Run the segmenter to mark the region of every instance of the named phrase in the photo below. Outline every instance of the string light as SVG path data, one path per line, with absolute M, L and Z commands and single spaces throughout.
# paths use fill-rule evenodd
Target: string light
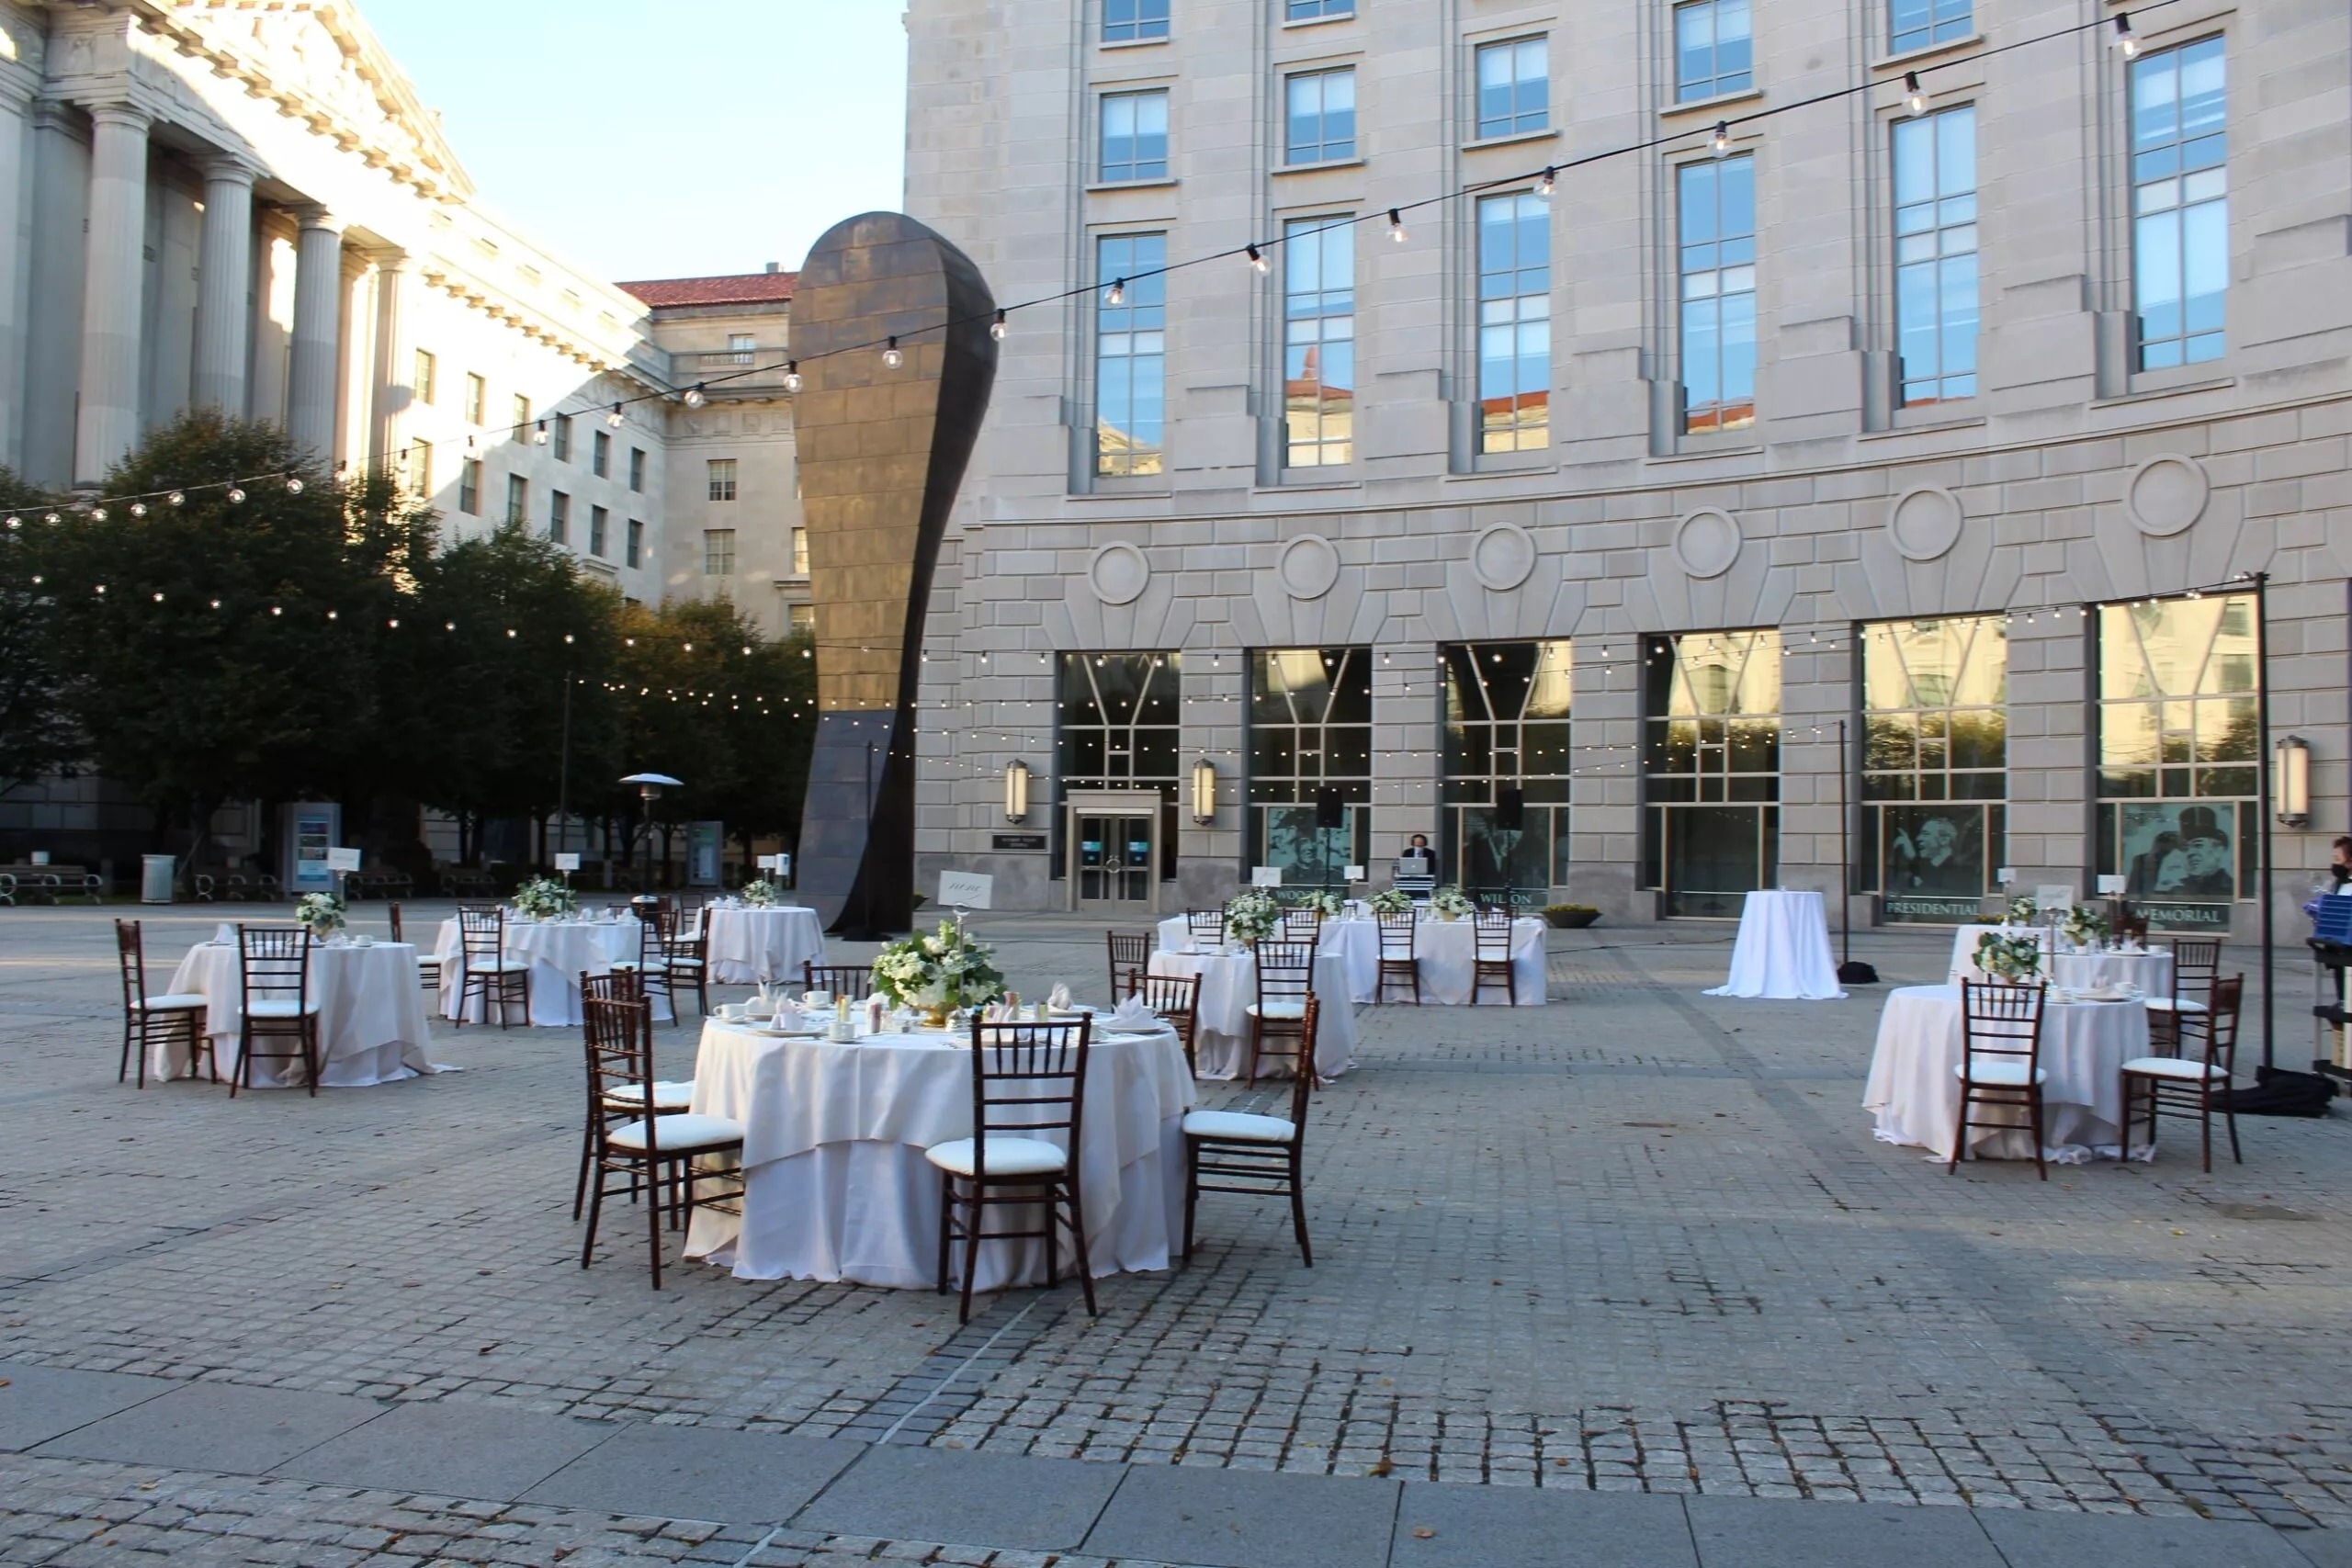
M 896 370 L 903 365 L 904 356 L 896 335 L 890 335 L 888 340 L 881 359 L 884 368 Z
M 1255 271 L 1261 275 L 1270 272 L 1270 264 L 1259 246 L 1252 243 L 1244 246 L 1248 260 Z
M 1106 294 L 1106 300 L 1109 305 L 1114 307 L 1122 305 L 1125 299 L 1125 278 L 1114 278 Z
M 549 435 L 547 420 L 538 420 L 533 437 L 533 444 L 538 446 L 547 446 L 549 441 Z
M 226 492 L 226 500 L 232 504 L 242 503 L 246 498 L 246 493 L 241 487 L 232 486 Z
M 1551 166 L 1546 166 L 1534 184 L 1533 190 L 1538 197 L 1548 199 L 1555 194 L 1556 184 L 1556 170 Z
M 2114 45 L 2126 61 L 2135 59 L 2140 51 L 2140 40 L 2132 31 L 2129 12 L 2119 12 L 2114 20 Z
M 698 383 L 684 391 L 682 395 L 682 400 L 686 407 L 695 409 L 703 407 L 707 400 L 703 383 Z
M 168 505 L 175 508 L 183 506 L 186 499 L 185 492 L 179 490 L 174 490 L 167 494 L 166 501 Z
M 285 487 L 288 494 L 297 495 L 302 493 L 304 487 L 303 481 L 298 477 L 290 477 L 286 480 Z
M 149 508 L 142 502 L 135 502 L 129 508 L 130 515 L 134 518 L 144 518 L 148 513 Z
M 996 312 L 989 330 L 992 340 L 1001 342 L 1008 336 L 1009 329 L 1006 311 L 1001 308 Z
M 625 416 L 622 405 L 618 402 L 614 402 L 605 417 L 605 423 L 609 428 L 620 428 L 625 423 Z
M 1728 120 L 1719 120 L 1714 127 L 1711 141 L 1712 150 L 1716 157 L 1724 156 L 1731 146 Z
M 1905 83 L 1906 94 L 1906 102 L 1911 113 L 1916 116 L 1925 113 L 1929 100 L 1916 70 L 1905 73 Z
M 1387 210 L 1387 220 L 1389 236 L 1393 242 L 1402 243 L 1408 239 L 1408 231 L 1401 217 L 1400 209 L 1393 207 Z
M 101 505 L 91 509 L 91 515 L 94 521 L 103 522 L 107 519 L 108 513 L 106 508 Z

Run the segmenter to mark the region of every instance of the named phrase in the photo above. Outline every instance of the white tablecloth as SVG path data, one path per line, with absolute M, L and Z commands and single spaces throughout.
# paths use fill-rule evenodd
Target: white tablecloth
M 1416 925 L 1416 954 L 1421 965 L 1421 999 L 1426 1003 L 1460 1006 L 1471 999 L 1476 941 L 1470 919 L 1445 921 L 1424 915 Z M 1378 1000 L 1378 922 L 1367 917 L 1325 920 L 1318 943 L 1318 958 L 1336 955 L 1343 962 L 1347 984 L 1345 995 L 1359 1004 Z M 1541 1006 L 1546 1001 L 1546 965 L 1543 921 L 1521 918 L 1513 922 L 1511 950 L 1517 1006 Z M 1160 952 L 1188 954 L 1195 950 L 1182 916 L 1159 922 Z M 1490 983 L 1480 996 L 1481 1005 L 1505 1005 L 1502 994 Z M 1317 996 L 1341 994 L 1327 991 L 1318 967 Z
M 747 1279 L 802 1278 L 923 1290 L 934 1285 L 942 1176 L 923 1158 L 926 1147 L 973 1134 L 969 1039 L 940 1032 L 874 1036 L 853 1044 L 774 1038 L 716 1021 L 705 1023 L 695 1075 L 695 1111 L 733 1118 L 745 1125 L 743 1215 L 697 1210 L 685 1250 Z M 1090 1053 L 1080 1166 L 1091 1265 L 1096 1275 L 1167 1268 L 1181 1237 L 1184 1183 L 1182 1115 L 1196 1102 L 1177 1036 L 1165 1027 L 1143 1036 L 1096 1036 Z M 1032 1241 L 982 1243 L 976 1282 L 982 1291 L 1044 1280 L 1042 1244 Z M 993 1212 L 990 1228 L 1025 1228 L 1036 1223 L 1028 1210 Z M 961 1249 L 950 1259 L 960 1279 Z M 1065 1267 L 1075 1258 L 1064 1241 Z
M 1247 1066 L 1250 1023 L 1246 1010 L 1256 1001 L 1256 959 L 1250 953 L 1219 953 L 1155 952 L 1148 964 L 1151 974 L 1202 976 L 1194 1030 L 1194 1060 L 1203 1078 L 1229 1079 L 1241 1076 Z M 1311 983 L 1320 1001 L 1316 1044 L 1317 1073 L 1329 1079 L 1351 1068 L 1357 1034 L 1345 955 L 1318 949 Z M 1261 1073 L 1279 1065 L 1271 1055 L 1261 1065 Z
M 2167 949 L 2147 948 L 2130 952 L 2116 950 L 2084 953 L 2071 952 L 2061 938 L 2054 944 L 2046 926 L 2031 929 L 2044 955 L 2044 972 L 2052 984 L 2070 988 L 2091 989 L 2112 984 L 2134 987 L 2146 996 L 2169 997 L 2173 982 L 2173 955 Z M 1950 980 L 1987 978 L 1974 964 L 1975 945 L 1983 934 L 2011 929 L 1990 925 L 1974 925 L 1957 929 L 1949 976 Z
M 2041 1059 L 2044 1073 L 2044 1156 L 2052 1161 L 2073 1164 L 2120 1154 L 2121 1106 L 2120 1065 L 2149 1051 L 2147 1010 L 2143 1001 L 2063 1004 L 2053 993 L 2044 1010 Z M 1887 995 L 1863 1100 L 1881 1141 L 1926 1148 L 1949 1160 L 1957 1127 L 1963 1029 L 1959 986 L 1898 987 Z M 1971 1151 L 1976 1157 L 2030 1158 L 2033 1151 L 2023 1111 L 1993 1111 L 1978 1106 L 1972 1117 L 2012 1116 L 2019 1125 L 2013 1131 L 1973 1127 Z
M 707 955 L 714 982 L 739 985 L 784 983 L 797 991 L 803 980 L 805 963 L 825 964 L 826 943 L 816 911 L 809 908 L 775 906 L 757 908 L 711 906 L 701 911 L 709 934 Z
M 413 943 L 378 942 L 369 946 L 313 946 L 310 964 L 310 994 L 320 1009 L 321 1084 L 329 1087 L 361 1087 L 403 1079 L 437 1070 L 428 1059 L 429 1029 Z M 239 951 L 233 943 L 198 942 L 180 962 L 168 988 L 172 993 L 202 994 L 209 1000 L 205 1024 L 222 1079 L 227 1082 L 238 1060 L 243 1013 L 243 989 Z M 253 1081 L 255 1087 L 296 1087 L 303 1083 L 301 1063 L 256 1059 Z M 160 1078 L 181 1076 L 190 1067 L 183 1048 L 173 1043 L 159 1043 L 149 1070 Z M 273 1053 L 295 1048 L 288 1039 L 271 1039 L 263 1048 Z
M 1317 946 L 1318 955 L 1337 954 L 1344 961 L 1348 981 L 1348 996 L 1353 1002 L 1367 1003 L 1375 1000 L 1378 951 L 1376 922 L 1365 918 L 1326 919 L 1321 924 Z M 1169 953 L 1188 953 L 1196 951 L 1185 916 L 1174 916 L 1159 922 L 1159 950 Z
M 1783 999 L 1838 999 L 1845 996 L 1837 980 L 1837 964 L 1829 945 L 1822 893 L 1810 890 L 1755 890 L 1746 895 L 1726 985 L 1705 992 L 1712 996 Z
M 504 949 L 508 958 L 530 961 L 528 1022 L 544 1027 L 577 1027 L 582 1020 L 578 980 L 581 974 L 604 975 L 615 961 L 639 957 L 639 921 L 627 914 L 615 920 L 527 921 L 510 917 L 504 927 Z M 441 922 L 435 950 L 441 975 L 440 1011 L 455 1021 L 462 990 L 461 938 L 457 919 Z M 483 1021 L 483 998 L 478 993 L 468 1004 L 464 1022 Z M 668 999 L 657 992 L 653 998 L 654 1017 L 666 1021 L 672 1018 Z

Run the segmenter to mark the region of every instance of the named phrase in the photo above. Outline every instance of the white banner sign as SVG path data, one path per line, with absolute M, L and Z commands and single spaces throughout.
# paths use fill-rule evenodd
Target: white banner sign
M 576 852 L 560 852 L 553 855 L 553 868 L 560 872 L 576 872 L 581 866 L 581 853 Z
M 1258 887 L 1279 887 L 1283 885 L 1282 868 L 1272 866 L 1257 866 L 1252 869 L 1251 886 Z
M 938 901 L 943 906 L 986 909 L 991 907 L 993 877 L 989 874 L 955 872 L 941 872 L 938 891 Z
M 327 865 L 330 872 L 357 873 L 361 866 L 361 852 L 358 848 L 330 847 L 327 851 Z
M 1350 865 L 1344 868 L 1344 880 L 1351 884 L 1366 881 L 1366 868 L 1362 865 Z
M 2097 881 L 2098 891 L 2101 896 L 2119 897 L 2125 895 L 2128 878 L 2120 874 L 2100 874 Z

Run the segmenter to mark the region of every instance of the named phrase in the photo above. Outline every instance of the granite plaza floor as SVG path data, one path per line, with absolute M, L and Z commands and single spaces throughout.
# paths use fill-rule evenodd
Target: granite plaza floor
M 436 1028 L 434 1058 L 467 1070 L 376 1089 L 241 1097 L 191 1083 L 119 1089 L 111 909 L 0 909 L 0 1562 L 628 1562 L 1263 1565 L 1882 1562 L 2352 1565 L 2352 1336 L 2338 1315 L 2352 1248 L 2352 1124 L 2246 1119 L 2246 1164 L 2201 1174 L 2176 1134 L 2153 1166 L 1964 1166 L 1958 1176 L 1872 1139 L 1859 1100 L 1883 986 L 1824 1004 L 1719 1001 L 1730 931 L 1711 926 L 1554 933 L 1547 1010 L 1363 1009 L 1359 1066 L 1314 1101 L 1308 1205 L 1318 1266 L 1300 1268 L 1281 1206 L 1204 1199 L 1204 1248 L 1188 1269 L 1103 1280 L 1100 1321 L 1068 1290 L 997 1297 L 965 1329 L 933 1295 L 797 1282 L 750 1283 L 688 1264 L 651 1292 L 633 1226 L 584 1273 L 568 1212 L 578 1135 L 579 1044 L 572 1032 Z M 976 916 L 1023 991 L 1102 987 L 1099 923 Z M 1941 978 L 1949 935 L 1867 932 L 1854 945 L 1893 985 Z M 157 977 L 227 910 L 148 911 Z M 2281 959 L 2280 1060 L 2309 1057 L 2301 964 Z M 663 1032 L 664 1072 L 691 1071 L 693 1024 Z M 1229 1086 L 1203 1086 L 1207 1103 L 1253 1103 Z

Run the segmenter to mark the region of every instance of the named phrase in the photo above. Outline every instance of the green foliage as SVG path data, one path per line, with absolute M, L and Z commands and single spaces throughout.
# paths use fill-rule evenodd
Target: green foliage
M 0 795 L 43 773 L 70 765 L 77 752 L 76 739 L 62 707 L 62 678 L 51 635 L 44 543 L 48 530 L 43 519 L 54 501 L 5 468 L 0 468 L 0 511 L 18 521 L 16 528 L 0 528 Z

